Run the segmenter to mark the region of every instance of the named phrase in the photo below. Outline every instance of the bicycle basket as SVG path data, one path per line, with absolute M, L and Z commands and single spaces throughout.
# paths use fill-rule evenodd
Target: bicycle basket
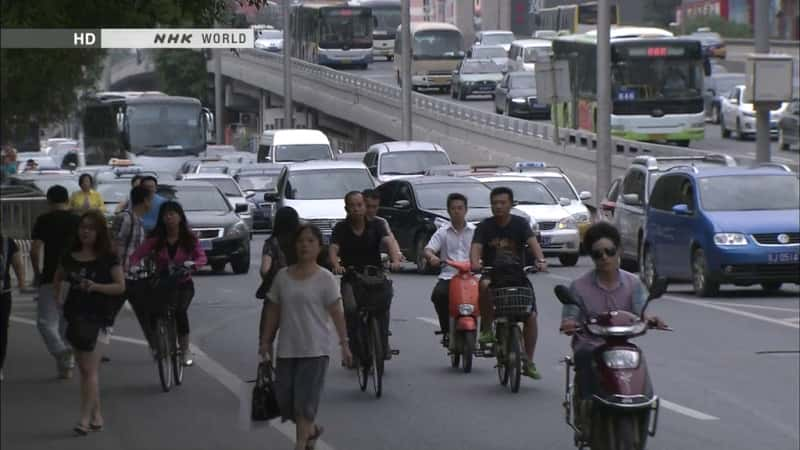
M 513 317 L 520 316 L 526 316 L 531 313 L 534 300 L 533 290 L 528 287 L 509 287 L 505 288 L 499 288 L 492 291 L 494 303 L 495 316 L 509 316 Z
M 392 281 L 381 272 L 373 275 L 364 273 L 353 272 L 350 280 L 357 307 L 362 309 L 383 311 L 390 307 L 393 294 L 393 290 Z

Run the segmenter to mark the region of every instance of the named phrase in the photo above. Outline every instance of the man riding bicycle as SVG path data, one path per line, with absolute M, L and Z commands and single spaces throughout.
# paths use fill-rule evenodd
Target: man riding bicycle
M 334 273 L 343 275 L 349 267 L 360 272 L 367 266 L 381 267 L 381 244 L 385 245 L 392 251 L 390 269 L 395 270 L 399 269 L 401 262 L 401 256 L 390 244 L 390 237 L 380 222 L 367 220 L 365 213 L 365 205 L 362 193 L 353 190 L 345 195 L 345 209 L 347 213 L 346 219 L 338 223 L 333 230 L 329 252 L 330 263 Z M 343 277 L 341 281 L 341 292 L 347 325 L 348 337 L 350 341 L 354 335 L 358 321 L 357 312 L 357 306 L 352 283 L 348 277 Z M 385 359 L 391 359 L 391 353 L 389 349 L 387 332 L 388 328 L 389 308 L 379 319 L 384 339 Z M 357 355 L 356 350 L 350 343 L 352 354 Z
M 490 199 L 493 216 L 482 221 L 476 228 L 470 251 L 470 259 L 473 270 L 480 271 L 483 265 L 494 267 L 494 272 L 483 276 L 480 283 L 481 332 L 479 339 L 481 345 L 494 343 L 495 338 L 491 331 L 491 325 L 493 321 L 493 301 L 490 294 L 490 287 L 510 287 L 510 286 L 492 286 L 492 277 L 496 275 L 498 268 L 513 272 L 508 277 L 529 284 L 523 270 L 527 245 L 536 259 L 535 264 L 538 271 L 546 271 L 547 264 L 540 246 L 526 219 L 510 214 L 513 203 L 513 191 L 506 187 L 497 187 L 490 192 Z M 538 333 L 536 304 L 534 299 L 532 310 L 525 323 L 524 337 L 528 363 L 524 370 L 524 375 L 534 379 L 541 379 L 533 360 Z

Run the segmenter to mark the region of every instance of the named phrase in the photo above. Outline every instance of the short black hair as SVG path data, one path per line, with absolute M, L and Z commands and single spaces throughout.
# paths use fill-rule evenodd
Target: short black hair
M 381 197 L 379 192 L 378 190 L 369 188 L 371 189 L 366 189 L 362 191 L 362 194 L 365 199 L 372 199 L 380 201 Z
M 139 205 L 145 202 L 145 201 L 150 195 L 150 191 L 142 186 L 137 186 L 132 188 L 130 192 L 131 204 L 135 206 Z
M 610 223 L 605 221 L 601 221 L 594 224 L 588 228 L 584 236 L 583 244 L 585 249 L 589 252 L 595 243 L 601 239 L 606 238 L 612 241 L 618 249 L 621 245 L 621 238 L 619 230 L 615 226 Z
M 504 186 L 500 186 L 492 189 L 490 195 L 490 200 L 498 196 L 505 194 L 509 196 L 509 198 L 512 202 L 514 201 L 514 197 L 512 189 L 509 188 Z
M 467 206 L 468 208 L 468 201 L 466 197 L 462 194 L 458 193 L 452 193 L 448 195 L 446 203 L 448 209 L 450 208 L 451 204 L 451 202 L 456 201 L 463 201 L 466 209 Z
M 66 188 L 60 185 L 54 185 L 47 190 L 46 197 L 49 203 L 55 204 L 59 204 L 68 203 L 69 199 L 69 194 Z
M 351 197 L 358 195 L 362 195 L 363 196 L 362 192 L 354 190 L 355 191 L 350 191 L 344 196 L 344 200 L 345 206 L 346 206 Z
M 157 187 L 158 183 L 157 177 L 156 177 L 152 175 L 144 175 L 142 176 L 141 177 L 141 183 L 145 183 L 144 182 L 149 180 L 153 181 L 156 185 Z
M 91 174 L 87 173 L 83 173 L 79 176 L 78 183 L 79 185 L 82 184 L 83 180 L 87 178 L 88 178 L 90 185 L 90 186 L 94 187 L 94 180 Z

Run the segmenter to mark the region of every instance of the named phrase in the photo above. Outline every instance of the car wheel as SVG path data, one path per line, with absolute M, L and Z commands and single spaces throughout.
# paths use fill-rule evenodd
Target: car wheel
M 719 124 L 720 122 L 720 114 L 719 107 L 717 106 L 712 106 L 711 111 L 711 120 L 710 120 L 712 124 Z
M 719 119 L 720 123 L 721 137 L 724 138 L 730 138 L 731 134 L 730 130 L 727 129 L 725 125 L 724 117 L 720 114 L 720 118 Z
M 458 94 L 458 98 L 460 101 L 464 101 L 465 100 L 467 96 L 461 87 L 459 87 Z
M 503 114 L 503 112 L 499 107 L 498 109 L 496 102 L 495 104 L 495 113 L 498 114 Z
M 680 147 L 688 148 L 690 144 L 690 140 L 677 140 L 673 142 L 675 143 L 674 144 Z
M 452 98 L 455 99 L 457 98 L 457 96 L 455 88 L 451 85 L 449 89 Z
M 773 294 L 779 292 L 781 288 L 782 284 L 781 282 L 762 282 L 761 285 L 764 291 L 767 293 Z
M 239 274 L 245 274 L 249 272 L 250 264 L 250 253 L 248 252 L 231 260 L 231 265 L 234 273 Z
M 738 140 L 744 140 L 745 138 L 741 126 L 740 120 L 737 116 L 736 125 L 736 129 L 735 127 L 736 135 Z
M 579 259 L 579 253 L 563 253 L 558 256 L 559 261 L 563 266 L 568 267 L 575 266 Z
M 694 290 L 696 295 L 702 297 L 715 297 L 719 292 L 719 282 L 714 280 L 708 270 L 707 263 L 703 249 L 698 248 L 694 250 L 692 257 L 692 281 Z
M 654 253 L 649 245 L 645 247 L 642 265 L 640 269 L 640 277 L 642 281 L 649 290 L 652 289 L 656 279 L 658 279 L 659 275 L 656 268 Z
M 227 262 L 223 261 L 217 261 L 219 262 L 214 262 L 210 263 L 210 265 L 213 271 L 219 273 L 224 272 Z

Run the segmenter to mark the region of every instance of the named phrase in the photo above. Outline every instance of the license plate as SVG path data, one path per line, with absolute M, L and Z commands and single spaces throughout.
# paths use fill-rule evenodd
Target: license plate
M 340 61 L 344 64 L 351 64 L 352 62 L 352 60 L 348 59 L 344 59 Z
M 551 237 L 549 236 L 542 236 L 542 245 L 545 246 L 549 246 L 551 243 Z
M 203 250 L 211 250 L 213 247 L 213 241 L 211 240 L 201 240 L 201 246 Z
M 331 236 L 332 235 L 324 234 L 323 235 L 323 245 L 328 245 L 330 244 Z
M 768 261 L 770 264 L 789 263 L 795 263 L 800 262 L 800 252 L 780 252 L 778 253 L 770 253 L 768 256 Z
M 482 86 L 478 88 L 480 89 L 478 90 L 483 91 L 490 91 L 494 89 L 490 86 Z

